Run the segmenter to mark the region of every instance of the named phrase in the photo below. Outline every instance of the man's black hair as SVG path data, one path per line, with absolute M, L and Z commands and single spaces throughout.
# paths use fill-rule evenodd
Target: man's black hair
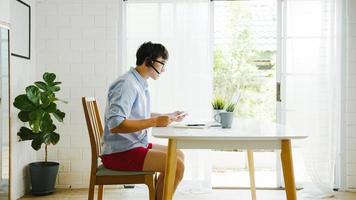
M 160 57 L 161 57 L 165 60 L 167 60 L 169 56 L 167 49 L 161 44 L 157 43 L 153 43 L 149 41 L 142 44 L 138 49 L 136 53 L 136 65 L 142 65 L 147 58 L 150 59 L 155 60 Z

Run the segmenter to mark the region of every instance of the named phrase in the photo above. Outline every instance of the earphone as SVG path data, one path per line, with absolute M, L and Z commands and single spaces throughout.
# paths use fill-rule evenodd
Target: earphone
M 153 65 L 153 60 L 151 56 L 149 57 L 147 57 L 146 60 L 146 65 L 152 67 Z
M 159 75 L 161 73 L 153 66 L 153 62 L 152 55 L 149 56 L 151 57 L 147 57 L 146 60 L 146 65 L 152 67 L 157 74 Z

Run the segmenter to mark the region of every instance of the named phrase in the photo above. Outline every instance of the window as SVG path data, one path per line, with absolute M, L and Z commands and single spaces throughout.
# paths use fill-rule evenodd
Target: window
M 243 118 L 258 118 L 263 120 L 276 121 L 276 62 L 277 40 L 277 0 L 256 0 L 254 1 L 214 1 L 213 5 L 214 13 L 213 36 L 214 34 L 214 58 L 213 73 L 214 77 L 213 96 L 218 96 L 223 98 L 229 100 L 237 90 L 241 93 L 241 98 L 237 108 L 236 116 Z M 246 152 L 230 152 L 217 150 L 213 152 L 213 156 L 220 159 L 213 159 L 213 171 L 214 173 L 212 183 L 214 187 L 248 187 L 249 183 L 248 166 Z M 255 152 L 256 183 L 258 187 L 276 187 L 277 180 L 276 171 L 276 154 L 273 152 Z

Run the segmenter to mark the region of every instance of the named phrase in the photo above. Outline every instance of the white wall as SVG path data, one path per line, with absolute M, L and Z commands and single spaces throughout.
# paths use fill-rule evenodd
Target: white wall
M 66 113 L 65 123 L 58 125 L 61 137 L 59 143 L 55 146 L 49 148 L 49 159 L 60 162 L 60 171 L 59 173 L 57 187 L 88 187 L 89 181 L 89 172 L 91 161 L 91 156 L 89 138 L 82 109 L 81 100 L 81 96 L 96 96 L 99 102 L 99 108 L 103 113 L 106 94 L 109 83 L 118 76 L 117 71 L 117 34 L 118 0 L 94 0 L 78 1 L 46 0 L 37 3 L 37 26 L 36 30 L 37 42 L 37 78 L 41 78 L 43 72 L 48 71 L 56 73 L 59 80 L 63 82 L 62 90 L 58 97 L 69 101 L 68 105 L 63 104 L 59 105 Z M 43 150 L 36 155 L 39 160 L 43 160 Z
M 11 106 L 11 195 L 12 199 L 16 199 L 22 196 L 26 191 L 29 187 L 29 181 L 28 170 L 27 165 L 31 162 L 35 162 L 35 152 L 32 148 L 30 142 L 18 142 L 17 136 L 17 132 L 23 123 L 17 119 L 18 110 Z M 35 74 L 36 68 L 35 64 L 37 60 L 32 56 L 31 60 L 11 56 L 10 72 L 11 74 L 11 104 L 17 95 L 25 92 L 25 87 L 29 84 L 33 83 L 37 74 Z M 31 43 L 31 55 L 35 55 L 36 44 L 34 31 L 36 26 L 34 12 L 35 14 L 35 0 L 25 0 L 24 2 L 31 6 L 32 31 L 31 36 L 32 45 Z M 16 19 L 11 11 L 14 2 L 16 4 L 15 0 L 11 0 L 10 7 L 10 23 L 16 21 Z M 10 39 L 14 39 L 11 36 L 10 34 Z
M 0 22 L 2 22 L 9 23 L 10 21 L 10 0 L 0 0 Z
M 346 177 L 347 184 L 347 188 L 352 190 L 356 190 L 356 127 L 356 0 L 348 0 L 348 15 L 347 24 L 348 36 L 347 40 L 348 46 L 348 56 L 347 65 L 348 63 L 347 72 L 346 93 L 347 101 L 346 108 L 347 106 L 346 121 L 347 143 L 347 168 L 346 172 L 347 178 Z

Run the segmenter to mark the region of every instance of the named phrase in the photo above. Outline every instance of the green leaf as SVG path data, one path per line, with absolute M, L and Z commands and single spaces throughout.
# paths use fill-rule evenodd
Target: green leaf
M 56 79 L 56 75 L 54 73 L 50 73 L 46 72 L 45 74 L 44 72 L 43 78 L 48 85 L 52 85 L 54 80 Z
M 41 126 L 41 131 L 45 133 L 52 132 L 55 130 L 55 126 L 53 125 L 53 121 L 48 113 L 45 113 L 43 116 L 42 120 L 41 121 L 40 128 Z
M 42 106 L 40 107 L 44 108 L 50 105 L 51 101 L 52 102 L 50 98 L 46 92 L 42 92 L 44 93 L 41 93 L 41 98 Z
M 60 90 L 60 87 L 58 86 L 52 86 L 51 89 L 51 91 L 56 92 Z
M 56 130 L 57 128 L 53 123 L 52 126 L 52 132 Z
M 50 137 L 51 133 L 45 133 L 43 136 L 43 140 L 46 145 L 49 145 L 50 143 Z
M 13 105 L 17 108 L 23 111 L 32 111 L 36 109 L 36 106 L 28 99 L 27 95 L 23 94 L 18 96 L 17 96 L 14 101 Z
M 33 104 L 38 105 L 39 105 L 40 96 L 40 92 L 38 88 L 35 86 L 31 85 L 31 86 L 26 87 L 26 93 L 27 97 Z
M 32 140 L 38 136 L 39 135 L 35 133 L 31 130 L 25 127 L 21 127 L 18 133 L 16 134 L 20 137 L 20 141 L 31 140 Z
M 48 145 L 49 143 L 50 145 L 50 143 L 54 145 L 57 144 L 60 138 L 60 135 L 59 134 L 54 132 L 49 132 L 51 133 L 47 133 L 43 136 L 44 142 L 44 143 Z
M 37 109 L 37 110 L 30 112 L 29 117 L 30 121 L 35 121 L 33 120 L 41 119 L 43 112 L 41 109 Z
M 31 112 L 25 111 L 20 111 L 18 114 L 18 118 L 23 122 L 28 122 L 29 120 L 29 113 Z
M 56 112 L 52 113 L 55 118 L 60 122 L 63 122 L 63 120 L 65 117 L 65 113 L 61 111 L 58 109 L 57 108 Z
M 42 133 L 41 135 L 39 135 L 34 139 L 33 140 L 31 144 L 32 148 L 37 151 L 41 148 L 42 143 L 44 142 Z
M 52 102 L 56 101 L 56 98 L 54 93 L 51 93 L 49 96 L 50 101 Z
M 61 82 L 55 82 L 51 84 L 53 85 L 52 86 L 58 85 L 63 83 Z
M 48 87 L 46 83 L 41 81 L 36 81 L 34 84 L 39 88 L 45 91 L 49 90 L 48 89 Z
M 55 98 L 55 101 L 59 101 L 63 103 L 67 103 L 66 104 L 69 102 L 61 99 Z
M 234 112 L 236 105 L 235 103 L 229 103 L 226 109 L 227 112 Z
M 226 104 L 225 100 L 219 97 L 217 97 L 212 101 L 211 105 L 212 104 L 213 109 L 220 110 L 224 109 L 224 108 Z
M 43 111 L 41 110 L 36 110 L 32 112 L 29 115 L 29 122 L 30 126 L 33 131 L 33 132 L 38 133 L 39 133 L 40 129 L 40 124 L 43 113 Z
M 51 137 L 51 143 L 54 145 L 56 145 L 58 142 L 60 138 L 60 135 L 58 133 L 52 132 Z
M 57 105 L 55 103 L 51 103 L 50 105 L 45 108 L 44 109 L 45 112 L 51 113 L 56 112 L 57 108 Z

